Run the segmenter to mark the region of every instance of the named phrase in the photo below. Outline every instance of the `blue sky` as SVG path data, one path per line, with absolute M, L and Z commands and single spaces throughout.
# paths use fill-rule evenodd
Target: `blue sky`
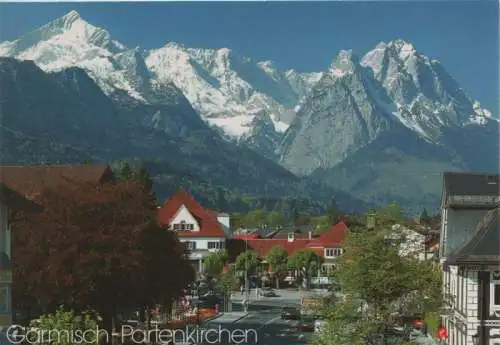
M 294 68 L 299 71 L 317 71 L 325 69 L 340 49 L 352 49 L 360 55 L 375 47 L 378 42 L 400 38 L 412 42 L 417 50 L 433 58 L 439 59 L 448 71 L 471 95 L 494 113 L 498 115 L 499 83 L 499 29 L 497 1 L 477 0 L 473 1 L 444 1 L 294 2 L 211 2 L 143 3 L 0 3 L 0 40 L 13 39 L 73 9 L 77 10 L 88 22 L 107 29 L 114 38 L 131 47 L 138 45 L 145 48 L 159 47 L 170 41 L 180 42 L 188 46 L 218 48 L 227 47 L 258 60 L 273 60 L 281 68 Z

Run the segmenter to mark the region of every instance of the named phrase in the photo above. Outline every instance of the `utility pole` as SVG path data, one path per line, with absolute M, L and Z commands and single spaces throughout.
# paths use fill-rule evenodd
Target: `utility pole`
M 244 311 L 247 312 L 248 310 L 249 288 L 249 278 L 248 273 L 249 269 L 248 254 L 248 239 L 249 238 L 245 237 L 245 290 L 244 307 Z

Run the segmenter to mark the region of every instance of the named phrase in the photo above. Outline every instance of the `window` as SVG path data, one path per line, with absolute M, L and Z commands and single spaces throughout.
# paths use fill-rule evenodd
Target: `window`
M 0 285 L 0 313 L 5 314 L 7 314 L 11 312 L 11 302 L 10 285 Z
M 495 284 L 494 287 L 494 294 L 493 299 L 495 307 L 496 306 L 500 306 L 500 284 Z
M 340 256 L 342 253 L 342 249 L 340 248 L 326 248 L 325 251 L 325 257 L 330 258 Z
M 207 247 L 208 245 L 208 249 L 223 249 L 224 247 L 224 242 L 212 241 L 210 242 L 208 242 Z
M 196 250 L 196 242 L 194 241 L 187 241 L 183 243 L 185 244 L 185 245 L 188 250 Z
M 181 223 L 177 223 L 173 224 L 173 228 L 175 231 L 179 231 L 194 230 L 194 224 L 188 224 L 184 221 L 179 222 Z

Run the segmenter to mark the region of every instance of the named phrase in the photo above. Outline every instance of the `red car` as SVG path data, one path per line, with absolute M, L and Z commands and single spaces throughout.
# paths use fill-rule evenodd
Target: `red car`
M 303 332 L 313 332 L 314 330 L 314 321 L 316 321 L 312 318 L 307 317 L 303 317 L 300 322 L 300 330 Z

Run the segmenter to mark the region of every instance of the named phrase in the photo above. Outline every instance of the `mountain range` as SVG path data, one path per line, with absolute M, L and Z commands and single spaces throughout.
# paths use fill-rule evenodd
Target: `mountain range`
M 378 44 L 373 50 L 360 57 L 350 50 L 341 51 L 324 71 L 305 73 L 278 69 L 272 61 L 256 61 L 228 49 L 199 49 L 172 42 L 158 49 L 147 50 L 127 47 L 113 38 L 108 31 L 88 23 L 74 10 L 67 14 L 15 40 L 0 43 L 1 66 L 2 106 L 2 131 L 8 152 L 2 161 L 17 163 L 48 161 L 76 161 L 88 157 L 105 160 L 144 156 L 172 167 L 181 166 L 182 175 L 191 174 L 222 187 L 265 195 L 282 194 L 288 184 L 295 185 L 285 195 L 299 194 L 314 198 L 345 197 L 347 205 L 365 205 L 397 201 L 415 211 L 436 206 L 440 195 L 442 171 L 450 170 L 498 171 L 499 151 L 498 145 L 499 121 L 476 101 L 471 99 L 439 62 L 420 53 L 409 43 L 401 40 Z

